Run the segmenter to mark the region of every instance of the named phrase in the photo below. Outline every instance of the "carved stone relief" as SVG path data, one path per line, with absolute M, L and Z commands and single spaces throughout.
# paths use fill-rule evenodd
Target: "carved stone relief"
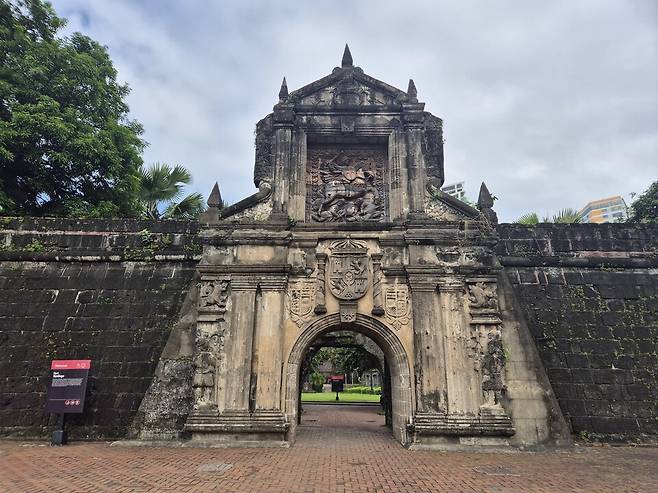
M 491 407 L 500 406 L 501 396 L 505 388 L 503 380 L 503 371 L 505 358 L 503 349 L 501 333 L 499 327 L 492 327 L 487 336 L 487 345 L 483 360 L 483 379 L 482 388 L 485 400 L 485 405 Z
M 307 320 L 312 317 L 315 304 L 315 281 L 309 280 L 304 281 L 298 281 L 290 283 L 288 289 L 288 294 L 289 311 L 291 320 L 301 328 Z
M 344 105 L 355 106 L 382 105 L 389 105 L 395 103 L 395 99 L 392 95 L 388 94 L 359 82 L 351 77 L 344 79 L 337 84 L 328 86 L 321 89 L 312 94 L 305 97 L 301 100 L 301 104 L 305 105 L 320 106 L 340 106 Z
M 385 287 L 385 317 L 388 323 L 398 331 L 403 326 L 409 324 L 410 320 L 410 303 L 408 289 L 406 285 L 396 285 Z
M 495 283 L 478 282 L 473 284 L 468 284 L 469 292 L 469 298 L 471 309 L 482 310 L 498 310 L 496 287 Z
M 226 312 L 226 307 L 229 294 L 229 280 L 225 279 L 217 279 L 215 280 L 207 280 L 202 282 L 200 287 L 199 304 L 198 306 L 200 311 L 209 312 L 219 312 L 222 314 Z
M 366 292 L 368 288 L 368 264 L 367 247 L 364 242 L 349 239 L 335 241 L 330 245 L 331 254 L 329 264 L 329 283 L 332 294 L 340 300 L 352 301 L 361 298 Z
M 307 187 L 306 216 L 308 221 L 327 222 L 344 222 L 383 221 L 386 216 L 386 193 L 384 181 L 384 171 L 387 158 L 386 148 L 379 146 L 318 146 L 308 146 L 307 157 Z
M 195 372 L 193 378 L 193 387 L 195 399 L 194 406 L 195 410 L 204 411 L 214 410 L 216 406 L 216 401 L 214 393 L 215 389 L 215 377 L 216 371 L 224 346 L 224 335 L 225 329 L 216 323 L 203 328 L 197 327 L 195 342 L 194 360 Z
M 200 316 L 204 314 L 211 315 L 207 323 L 198 323 L 195 335 L 193 388 L 195 397 L 194 409 L 205 413 L 212 410 L 216 407 L 215 390 L 215 376 L 220 357 L 223 351 L 225 327 L 224 316 L 227 310 L 230 299 L 230 281 L 226 279 L 211 279 L 202 281 L 200 288 L 198 306 Z

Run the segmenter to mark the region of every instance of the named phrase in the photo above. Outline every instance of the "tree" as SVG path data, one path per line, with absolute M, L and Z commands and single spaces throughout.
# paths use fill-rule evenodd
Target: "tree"
M 155 163 L 148 168 L 140 168 L 140 180 L 139 195 L 144 207 L 146 217 L 153 219 L 167 218 L 172 219 L 194 219 L 204 210 L 203 197 L 198 193 L 189 194 L 177 203 L 176 200 L 183 194 L 183 186 L 191 182 L 191 176 L 188 170 L 179 165 L 172 167 L 164 163 Z
M 540 219 L 536 212 L 526 213 L 514 222 L 518 224 L 532 225 L 536 225 L 540 223 L 581 223 L 582 219 L 578 211 L 570 208 L 566 208 L 561 210 L 551 218 L 546 216 L 540 220 Z
M 527 213 L 523 215 L 518 219 L 514 223 L 529 225 L 535 225 L 539 223 L 540 222 L 537 213 L 533 212 L 529 213 Z
M 568 208 L 560 210 L 557 214 L 553 216 L 552 221 L 554 223 L 561 223 L 570 224 L 581 223 L 582 219 L 579 213 L 574 209 Z
M 117 74 L 106 48 L 84 35 L 76 33 L 67 38 L 57 37 L 66 20 L 57 16 L 50 4 L 40 0 L 0 0 L 0 207 L 3 214 L 107 217 L 112 216 L 134 216 L 140 213 L 140 205 L 137 195 L 142 151 L 145 144 L 141 138 L 142 128 L 138 122 L 128 119 L 128 107 L 125 100 L 130 88 L 117 82 Z
M 629 217 L 627 222 L 642 223 L 658 223 L 658 181 L 654 181 L 646 191 L 642 194 L 631 204 Z

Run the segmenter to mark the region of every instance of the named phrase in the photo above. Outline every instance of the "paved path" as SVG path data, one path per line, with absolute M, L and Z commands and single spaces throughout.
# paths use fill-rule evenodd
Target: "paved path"
M 587 448 L 572 452 L 550 453 L 478 453 L 407 451 L 392 439 L 375 407 L 330 406 L 306 405 L 305 420 L 297 444 L 289 449 L 218 449 L 109 447 L 106 443 L 77 443 L 61 448 L 51 448 L 42 444 L 23 445 L 17 442 L 0 441 L 0 492 L 68 492 L 96 491 L 119 492 L 167 491 L 268 492 L 553 492 L 658 492 L 658 448 L 633 448 L 629 447 Z

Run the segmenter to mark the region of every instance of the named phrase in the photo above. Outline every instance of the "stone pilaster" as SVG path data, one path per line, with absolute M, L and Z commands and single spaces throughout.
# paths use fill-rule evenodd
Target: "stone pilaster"
M 430 272 L 425 272 L 420 268 L 415 268 L 407 267 L 409 284 L 412 294 L 412 309 L 414 325 L 414 340 L 416 387 L 416 407 L 418 412 L 441 413 L 446 411 L 445 397 L 446 393 L 446 380 L 442 328 L 440 323 L 441 315 L 439 310 L 437 288 L 438 276 Z
M 403 105 L 403 115 L 406 150 L 406 160 L 408 175 L 409 213 L 424 213 L 426 189 L 425 191 L 426 179 L 426 172 L 422 149 L 423 130 L 422 123 L 423 115 L 422 111 L 424 106 L 421 102 L 421 104 L 407 104 Z
M 315 303 L 314 313 L 319 315 L 327 313 L 325 297 L 325 269 L 328 256 L 323 253 L 317 253 L 316 255 L 317 265 Z
M 469 362 L 467 346 L 470 339 L 470 327 L 465 320 L 463 297 L 465 286 L 464 278 L 459 276 L 445 276 L 440 279 L 439 285 L 441 314 L 444 329 L 445 345 L 446 378 L 448 397 L 448 414 L 468 415 L 477 415 L 479 406 L 478 379 L 473 367 Z
M 287 218 L 288 213 L 289 179 L 291 162 L 292 142 L 292 133 L 294 117 L 294 111 L 292 106 L 288 104 L 279 104 L 274 107 L 274 134 L 275 138 L 274 147 L 274 174 L 273 207 L 272 215 L 277 218 Z
M 381 284 L 382 276 L 382 254 L 372 254 L 371 257 L 373 265 L 373 307 L 371 313 L 376 316 L 381 316 L 385 313 L 383 305 L 382 288 Z
M 255 303 L 258 278 L 249 276 L 234 276 L 231 283 L 232 295 L 231 330 L 225 341 L 225 351 L 227 363 L 222 369 L 219 379 L 220 391 L 219 409 L 220 413 L 225 410 L 248 410 L 252 363 L 252 353 L 255 319 Z
M 257 361 L 253 366 L 256 370 L 256 377 L 255 410 L 281 410 L 281 384 L 283 357 L 283 344 L 284 336 L 282 331 L 285 294 L 287 283 L 287 277 L 268 277 L 259 279 L 259 284 L 261 291 L 259 302 L 256 308 L 256 326 L 255 357 Z

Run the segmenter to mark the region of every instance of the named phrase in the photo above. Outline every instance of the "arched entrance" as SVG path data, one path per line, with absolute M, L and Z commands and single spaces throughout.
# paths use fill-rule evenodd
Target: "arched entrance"
M 339 330 L 349 330 L 361 333 L 369 337 L 378 344 L 382 350 L 389 365 L 391 379 L 392 429 L 394 437 L 404 446 L 409 443 L 407 425 L 410 421 L 413 414 L 413 391 L 411 369 L 409 358 L 405 349 L 395 332 L 382 322 L 366 315 L 357 314 L 354 322 L 347 323 L 341 322 L 339 314 L 332 314 L 316 320 L 305 327 L 293 346 L 287 360 L 286 369 L 285 414 L 290 425 L 287 440 L 294 443 L 296 433 L 299 392 L 299 378 L 305 352 L 315 339 L 326 333 Z

